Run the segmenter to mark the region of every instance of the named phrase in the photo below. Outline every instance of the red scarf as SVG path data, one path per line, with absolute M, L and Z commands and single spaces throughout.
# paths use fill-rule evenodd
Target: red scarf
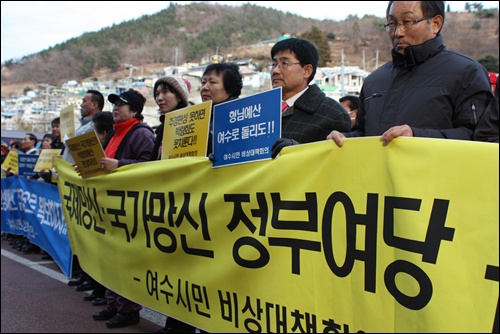
M 115 132 L 108 144 L 105 150 L 104 150 L 106 157 L 111 158 L 115 158 L 117 150 L 125 135 L 129 132 L 132 127 L 140 122 L 140 120 L 136 118 L 132 118 L 132 119 L 119 123 L 113 125 Z

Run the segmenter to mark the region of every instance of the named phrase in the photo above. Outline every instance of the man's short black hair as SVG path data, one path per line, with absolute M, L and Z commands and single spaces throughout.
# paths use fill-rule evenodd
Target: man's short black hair
M 298 38 L 289 38 L 278 42 L 272 47 L 271 52 L 271 58 L 274 59 L 275 55 L 279 52 L 288 50 L 294 53 L 296 57 L 300 62 L 302 66 L 309 64 L 313 65 L 313 70 L 308 80 L 308 84 L 314 79 L 318 65 L 319 59 L 319 53 L 317 47 L 311 42 L 307 40 Z
M 34 145 L 36 148 L 38 141 L 37 136 L 32 133 L 26 133 L 26 135 L 28 135 L 30 140 L 33 141 L 34 141 Z
M 99 110 L 103 110 L 105 102 L 105 101 L 104 97 L 102 93 L 96 90 L 89 90 L 85 93 L 90 94 L 92 95 L 91 100 L 98 103 L 98 106 Z
M 349 101 L 348 104 L 350 110 L 354 110 L 359 108 L 360 100 L 361 99 L 357 96 L 353 95 L 345 95 L 339 99 L 340 104 L 341 103 L 345 101 Z
M 426 17 L 433 18 L 434 16 L 441 15 L 443 18 L 443 24 L 444 26 L 445 14 L 445 1 L 420 1 L 422 12 L 425 18 Z M 388 4 L 386 11 L 386 18 L 389 19 L 389 15 L 390 9 L 394 1 L 389 1 Z

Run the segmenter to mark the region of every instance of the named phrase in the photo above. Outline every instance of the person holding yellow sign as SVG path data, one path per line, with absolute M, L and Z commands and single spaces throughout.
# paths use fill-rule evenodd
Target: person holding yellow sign
M 188 88 L 185 81 L 181 78 L 176 76 L 165 76 L 158 79 L 154 84 L 153 93 L 155 101 L 159 108 L 161 124 L 155 129 L 156 137 L 155 144 L 150 159 L 152 161 L 161 159 L 162 144 L 164 128 L 165 114 L 188 106 L 188 99 L 189 95 Z
M 155 101 L 159 108 L 160 116 L 160 124 L 155 131 L 156 135 L 155 145 L 150 158 L 151 161 L 160 160 L 161 158 L 162 147 L 164 128 L 165 114 L 188 106 L 189 89 L 185 82 L 182 78 L 175 76 L 165 76 L 158 79 L 154 84 L 153 93 Z M 165 327 L 158 331 L 160 333 L 168 332 L 191 333 L 195 333 L 196 328 L 182 322 L 174 318 L 167 317 Z
M 113 118 L 115 122 L 109 138 L 103 145 L 106 157 L 101 159 L 101 165 L 104 170 L 112 171 L 122 166 L 134 163 L 149 161 L 153 148 L 155 139 L 153 129 L 146 123 L 142 121 L 144 117 L 142 113 L 146 100 L 143 95 L 132 89 L 130 89 L 118 95 L 110 94 L 107 99 L 114 105 L 113 110 Z M 140 319 L 139 311 L 142 309 L 142 306 L 120 295 L 109 289 L 106 289 L 105 295 L 107 306 L 104 310 L 94 313 L 92 317 L 95 320 L 106 320 L 106 326 L 109 328 L 118 328 L 138 323 Z
M 51 175 L 52 177 L 51 170 L 49 169 L 41 169 L 38 174 L 32 178 L 40 182 L 46 182 L 51 183 Z M 52 147 L 52 143 L 53 143 L 56 137 L 51 133 L 46 133 L 42 139 L 41 150 L 46 150 L 53 149 Z M 56 182 L 52 182 L 54 184 L 56 184 Z

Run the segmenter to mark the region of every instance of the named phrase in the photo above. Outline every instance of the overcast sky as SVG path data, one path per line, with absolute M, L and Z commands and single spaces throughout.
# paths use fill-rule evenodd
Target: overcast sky
M 103 28 L 149 14 L 153 14 L 168 7 L 170 1 L 129 1 L 125 2 L 105 1 L 1 1 L 1 62 L 11 59 L 16 59 L 41 51 L 72 38 L 81 36 L 85 32 L 98 31 Z M 351 15 L 357 15 L 360 19 L 366 14 L 384 17 L 387 1 L 332 1 L 328 2 L 318 1 L 210 1 L 214 3 L 237 5 L 250 3 L 299 15 L 303 17 L 317 19 L 330 19 L 340 21 Z M 466 1 L 447 1 L 452 11 L 464 11 Z M 499 1 L 469 1 L 469 3 L 482 3 L 485 8 L 499 8 Z M 181 6 L 194 1 L 174 1 Z

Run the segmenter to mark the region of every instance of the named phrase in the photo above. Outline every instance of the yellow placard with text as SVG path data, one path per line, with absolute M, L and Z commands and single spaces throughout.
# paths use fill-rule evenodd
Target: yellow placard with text
M 61 149 L 42 149 L 36 164 L 33 170 L 35 172 L 39 172 L 42 170 L 51 170 L 53 166 L 53 157 L 56 156 L 60 156 L 61 154 Z
M 7 170 L 8 170 L 13 173 L 18 172 L 18 154 L 16 151 L 10 150 L 1 166 L 2 169 Z
M 206 156 L 211 113 L 212 100 L 199 104 L 170 112 L 165 115 L 163 139 L 162 144 L 162 159 L 170 159 L 186 157 L 199 157 Z
M 70 106 L 63 108 L 60 112 L 60 127 L 61 139 L 64 140 L 75 137 L 75 127 L 74 112 L 74 108 L 71 104 Z
M 87 133 L 66 140 L 66 145 L 70 152 L 78 168 L 79 173 L 83 179 L 99 175 L 109 174 L 109 172 L 102 169 L 100 161 L 105 155 L 100 142 L 94 130 Z
M 136 302 L 210 332 L 300 332 L 321 333 L 336 332 L 431 333 L 454 332 L 493 332 L 498 320 L 499 277 L 499 165 L 498 144 L 436 139 L 399 137 L 384 147 L 379 137 L 348 138 L 341 149 L 330 141 L 284 147 L 278 158 L 214 169 L 208 157 L 154 161 L 122 166 L 111 174 L 82 181 L 67 161 L 54 162 L 59 175 L 58 185 L 72 248 L 85 272 L 112 290 Z M 481 161 L 481 173 L 473 173 L 477 161 Z

